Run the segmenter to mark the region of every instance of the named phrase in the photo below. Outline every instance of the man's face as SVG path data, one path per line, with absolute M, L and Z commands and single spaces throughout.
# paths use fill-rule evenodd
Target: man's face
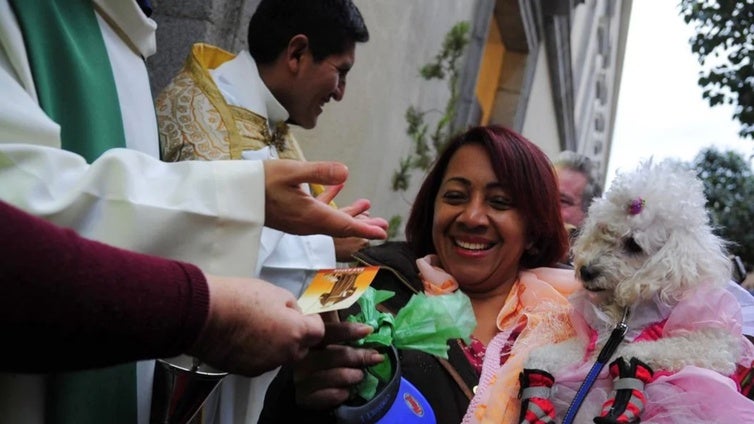
M 290 114 L 290 121 L 306 129 L 310 129 L 316 126 L 318 117 L 322 112 L 325 104 L 331 100 L 340 101 L 344 96 L 346 85 L 346 77 L 355 61 L 355 49 L 352 44 L 345 52 L 328 56 L 318 62 L 314 61 L 311 53 L 307 50 L 301 59 L 301 67 L 292 88 L 288 104 L 283 104 Z
M 576 227 L 580 227 L 585 218 L 585 212 L 583 211 L 582 198 L 584 189 L 587 183 L 587 179 L 582 173 L 567 169 L 558 168 L 557 172 L 560 195 L 561 214 L 564 222 L 572 225 Z

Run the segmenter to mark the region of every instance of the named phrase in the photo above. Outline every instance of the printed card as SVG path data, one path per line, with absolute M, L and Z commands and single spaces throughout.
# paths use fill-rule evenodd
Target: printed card
M 298 301 L 299 306 L 305 314 L 320 313 L 348 308 L 360 297 L 369 286 L 376 275 L 379 268 L 378 266 L 345 268 L 319 270 L 315 275 L 307 288 Z

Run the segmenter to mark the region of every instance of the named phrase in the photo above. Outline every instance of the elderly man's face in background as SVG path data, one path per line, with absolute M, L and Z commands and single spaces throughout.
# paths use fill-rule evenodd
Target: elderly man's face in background
M 587 179 L 582 173 L 568 169 L 557 168 L 558 183 L 560 194 L 560 198 L 561 212 L 564 222 L 578 228 L 580 227 L 585 218 L 585 214 L 582 202 L 582 197 L 584 189 L 587 183 Z

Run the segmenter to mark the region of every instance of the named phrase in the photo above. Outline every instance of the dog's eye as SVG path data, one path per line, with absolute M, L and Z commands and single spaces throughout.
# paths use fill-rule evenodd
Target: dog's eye
M 641 247 L 636 242 L 633 237 L 629 237 L 624 240 L 624 249 L 629 253 L 640 253 L 643 251 Z

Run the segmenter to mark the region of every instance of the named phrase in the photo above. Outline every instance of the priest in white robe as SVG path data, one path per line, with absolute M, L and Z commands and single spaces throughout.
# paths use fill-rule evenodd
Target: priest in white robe
M 261 162 L 227 161 L 168 164 L 158 161 L 156 122 L 144 59 L 155 52 L 155 25 L 132 0 L 71 0 L 63 3 L 46 0 L 0 0 L 0 189 L 0 198 L 36 215 L 78 231 L 83 236 L 128 249 L 193 262 L 210 274 L 248 276 L 254 271 L 261 227 L 265 224 L 291 232 L 324 233 L 340 236 L 384 237 L 383 223 L 353 219 L 303 196 L 296 184 L 308 181 L 335 185 L 343 174 L 336 176 L 322 175 L 314 181 L 311 167 L 308 175 L 294 175 L 290 171 L 303 169 L 287 164 L 269 166 Z M 121 134 L 95 134 L 100 142 L 124 148 L 106 147 L 82 156 L 64 149 L 78 141 L 75 133 L 67 132 L 43 104 L 48 86 L 39 82 L 39 50 L 50 40 L 66 42 L 68 31 L 53 32 L 36 45 L 31 37 L 51 28 L 30 26 L 24 7 L 32 12 L 51 10 L 67 15 L 77 8 L 94 10 L 94 30 L 103 49 L 102 55 L 74 41 L 71 53 L 80 55 L 74 66 L 110 66 L 113 89 L 109 97 L 102 91 L 86 92 L 86 85 L 68 87 L 68 79 L 51 88 L 77 91 L 80 104 L 64 102 L 60 114 L 76 113 L 90 97 L 97 107 L 115 108 L 120 119 Z M 47 409 L 47 401 L 54 396 L 48 384 L 48 376 L 0 374 L 0 423 L 86 422 L 70 417 L 83 407 L 69 404 L 53 413 Z M 148 422 L 152 365 L 151 361 L 138 365 L 133 405 L 123 400 L 142 424 Z M 89 418 L 90 422 L 128 422 L 112 416 Z M 90 387 L 92 397 L 109 386 Z M 77 22 L 68 28 L 74 33 L 84 30 Z M 281 213 L 294 204 L 298 205 L 290 216 Z M 46 67 L 52 74 L 58 72 L 52 64 Z M 90 119 L 93 127 L 100 119 Z

